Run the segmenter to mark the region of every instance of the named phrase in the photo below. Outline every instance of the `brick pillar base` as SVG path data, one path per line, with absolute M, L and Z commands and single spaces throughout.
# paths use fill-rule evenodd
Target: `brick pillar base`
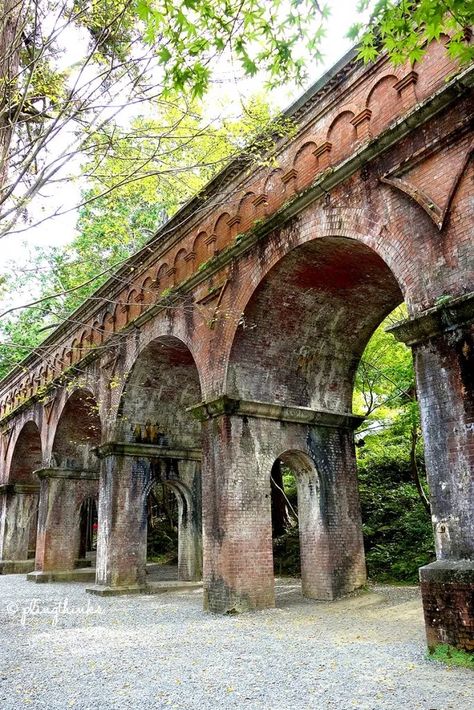
M 201 491 L 199 462 L 201 458 L 201 449 L 171 449 L 152 445 L 121 442 L 111 442 L 101 446 L 97 451 L 102 460 L 99 493 L 97 559 L 96 570 L 96 587 L 88 591 L 99 594 L 148 591 L 146 572 L 147 544 L 147 497 L 152 485 L 161 483 L 173 488 L 177 496 L 179 509 L 178 534 L 178 576 L 180 581 L 195 581 L 201 578 Z M 159 463 L 164 459 L 177 462 L 177 469 L 171 474 Z
M 175 488 L 178 499 L 179 514 L 178 523 L 178 579 L 184 581 L 199 581 L 202 577 L 202 523 L 201 478 L 200 465 L 193 461 L 179 461 L 179 481 L 169 484 Z
M 29 484 L 7 484 L 0 487 L 1 510 L 0 517 L 0 573 L 6 574 L 13 573 L 30 572 L 34 567 L 34 559 L 36 539 L 36 532 L 39 485 Z
M 67 573 L 73 574 L 80 544 L 80 513 L 82 503 L 87 497 L 97 497 L 98 474 L 92 471 L 85 471 L 65 469 L 43 469 L 36 472 L 41 481 L 35 571 L 27 577 L 32 581 L 54 581 L 56 572 L 63 574 L 60 578 L 67 579 Z
M 109 453 L 104 456 L 101 469 L 99 493 L 97 555 L 96 570 L 96 585 L 108 588 L 124 588 L 137 589 L 144 588 L 146 583 L 146 562 L 147 528 L 146 497 L 150 476 L 150 468 L 147 461 L 131 456 Z
M 447 644 L 474 653 L 474 561 L 444 561 L 440 560 L 421 568 L 420 572 L 421 590 L 424 612 L 428 649 L 432 652 L 439 644 Z
M 432 308 L 393 328 L 393 335 L 413 348 L 424 443 L 437 561 L 421 569 L 420 575 L 429 649 L 443 642 L 470 650 L 474 647 L 473 603 L 474 583 L 474 551 L 474 292 Z
M 278 458 L 286 458 L 297 476 L 298 486 L 303 593 L 313 598 L 331 599 L 362 585 L 366 579 L 359 503 L 354 461 L 352 431 L 356 418 L 292 407 L 224 398 L 194 407 L 193 412 L 203 423 L 204 444 L 203 459 L 204 605 L 210 611 L 224 613 L 271 607 L 275 605 L 272 536 L 270 473 L 274 461 Z

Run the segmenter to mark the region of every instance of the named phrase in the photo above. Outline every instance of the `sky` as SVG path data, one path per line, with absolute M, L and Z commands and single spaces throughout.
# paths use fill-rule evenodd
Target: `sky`
M 56 246 L 66 244 L 74 237 L 77 217 L 77 210 L 73 208 L 80 202 L 80 184 L 76 181 L 70 181 L 59 188 L 54 186 L 45 189 L 42 194 L 33 200 L 29 213 L 32 220 L 37 221 L 57 211 L 68 211 L 63 215 L 54 217 L 25 231 L 5 236 L 0 243 L 0 271 L 7 271 L 14 262 L 16 270 L 21 269 L 28 259 L 28 255 L 39 247 Z M 309 74 L 307 85 L 300 87 L 290 85 L 282 86 L 272 92 L 271 100 L 278 109 L 283 110 L 299 97 L 312 84 L 344 55 L 351 48 L 351 43 L 346 36 L 348 30 L 359 17 L 356 11 L 356 0 L 332 0 L 332 12 L 327 24 L 327 33 L 321 45 L 324 61 L 318 64 L 308 62 Z M 240 100 L 244 101 L 261 89 L 262 77 L 258 76 L 252 79 L 237 79 L 232 75 L 230 67 L 224 65 L 217 77 L 218 81 L 207 98 L 209 105 L 212 105 L 212 92 L 219 92 L 221 99 L 223 94 L 229 96 L 229 104 L 234 112 Z M 76 42 L 70 42 L 75 52 L 80 54 L 80 45 Z M 75 57 L 72 53 L 64 58 L 67 63 Z

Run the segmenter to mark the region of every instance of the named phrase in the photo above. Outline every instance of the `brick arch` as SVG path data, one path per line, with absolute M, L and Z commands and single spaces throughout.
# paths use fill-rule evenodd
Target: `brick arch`
M 195 238 L 193 244 L 192 248 L 192 252 L 195 254 L 195 258 L 197 265 L 204 263 L 209 258 L 210 254 L 208 242 L 208 235 L 206 231 L 200 231 Z
M 115 425 L 115 436 L 120 440 L 156 443 L 155 438 L 159 433 L 164 434 L 171 446 L 198 446 L 200 439 L 200 426 L 186 408 L 201 401 L 201 379 L 195 359 L 188 345 L 183 340 L 173 335 L 166 334 L 150 339 L 140 350 L 129 367 L 125 369 L 127 374 L 123 382 Z
M 174 283 L 179 284 L 187 275 L 187 269 L 188 265 L 185 259 L 186 259 L 187 251 L 183 248 L 177 252 L 173 264 L 175 270 L 174 277 Z
M 394 74 L 389 74 L 378 79 L 371 89 L 366 100 L 366 108 L 371 112 L 369 121 L 370 131 L 370 135 L 375 136 L 395 120 L 399 114 L 401 107 L 399 94 L 395 87 L 398 81 L 398 77 Z
M 228 224 L 230 217 L 229 212 L 223 212 L 217 219 L 215 223 L 213 232 L 216 237 L 216 242 L 215 246 L 216 250 L 220 251 L 227 246 L 230 239 L 230 228 Z
M 141 294 L 142 298 L 141 303 L 141 308 L 142 312 L 155 303 L 156 289 L 154 286 L 154 282 L 152 277 L 148 275 L 143 282 L 141 288 Z
M 170 267 L 169 267 L 168 263 L 164 262 L 160 266 L 157 271 L 156 278 L 158 293 L 161 294 L 161 292 L 170 286 L 171 280 L 169 274 Z
M 9 448 L 11 452 L 10 457 L 10 462 L 7 468 L 7 481 L 10 483 L 38 483 L 37 479 L 33 475 L 33 471 L 41 468 L 43 459 L 43 446 L 40 431 L 36 420 L 28 420 L 19 430 L 14 441 L 10 442 Z
M 127 311 L 127 323 L 133 320 L 139 316 L 141 312 L 141 308 L 140 301 L 138 297 L 139 293 L 134 287 L 128 292 L 126 301 Z
M 358 362 L 372 333 L 380 323 L 403 299 L 398 283 L 384 261 L 371 249 L 359 241 L 334 237 L 326 237 L 308 242 L 293 249 L 279 260 L 260 282 L 244 309 L 243 325 L 237 329 L 229 358 L 226 382 L 226 393 L 233 397 L 327 410 L 347 414 L 352 411 L 352 386 Z
M 256 210 L 254 202 L 256 195 L 253 191 L 247 191 L 240 200 L 238 206 L 237 213 L 240 219 L 239 229 L 243 232 L 250 229 L 256 217 Z
M 101 443 L 102 427 L 97 401 L 92 390 L 80 387 L 73 390 L 65 400 L 60 408 L 56 413 L 57 419 L 52 441 L 51 456 L 52 464 L 60 467 L 81 469 L 82 468 L 97 468 L 97 461 L 90 450 Z
M 317 147 L 316 142 L 309 140 L 303 143 L 296 151 L 293 161 L 293 168 L 296 172 L 294 178 L 296 187 L 298 190 L 303 189 L 311 183 L 317 171 L 318 165 L 317 159 L 315 155 L 315 151 Z
M 285 189 L 285 185 L 282 179 L 284 172 L 281 168 L 274 168 L 265 180 L 263 191 L 267 198 L 267 205 L 266 212 L 270 213 L 282 205 L 285 199 L 286 192 Z
M 352 152 L 354 144 L 356 140 L 356 130 L 354 126 L 351 122 L 354 118 L 354 112 L 349 110 L 344 110 L 338 114 L 331 124 L 328 130 L 325 141 L 331 146 L 330 151 L 330 162 L 333 164 L 339 162 L 343 157 L 347 157 Z

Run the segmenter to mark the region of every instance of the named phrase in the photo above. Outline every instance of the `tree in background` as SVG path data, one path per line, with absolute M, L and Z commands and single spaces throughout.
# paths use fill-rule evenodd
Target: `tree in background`
M 27 218 L 30 201 L 44 186 L 68 179 L 77 169 L 77 154 L 96 154 L 108 147 L 90 137 L 116 122 L 118 115 L 153 98 L 169 99 L 184 94 L 190 97 L 202 97 L 209 87 L 217 62 L 226 62 L 250 77 L 260 71 L 270 85 L 305 80 L 308 64 L 321 58 L 320 44 L 332 3 L 315 0 L 159 0 L 2 0 L 0 7 L 0 236 L 11 231 L 20 217 Z M 395 62 L 420 59 L 427 42 L 449 33 L 448 52 L 462 62 L 472 61 L 474 49 L 468 40 L 474 19 L 474 0 L 359 0 L 359 11 L 369 14 L 369 23 L 361 22 L 352 28 L 352 38 L 360 40 L 360 57 L 369 62 L 385 50 Z
M 236 154 L 253 166 L 258 161 L 269 159 L 264 156 L 279 136 L 293 132 L 292 124 L 282 119 L 274 119 L 268 105 L 262 97 L 255 97 L 245 108 L 245 112 L 241 119 L 225 118 L 218 123 L 210 122 L 203 116 L 201 102 L 155 102 L 155 117 L 136 117 L 125 127 L 108 127 L 92 138 L 96 142 L 109 140 L 109 131 L 113 130 L 114 136 L 104 157 L 94 156 L 84 169 L 88 184 L 83 193 L 75 237 L 67 246 L 34 250 L 26 269 L 23 264 L 18 272 L 13 264 L 3 279 L 4 289 L 11 292 L 33 292 L 37 302 L 29 308 L 15 308 L 0 319 L 0 332 L 4 336 L 0 351 L 0 375 L 4 374 L 33 347 L 37 346 L 53 327 L 59 324 L 133 253 L 150 241 L 160 225 L 166 220 Z

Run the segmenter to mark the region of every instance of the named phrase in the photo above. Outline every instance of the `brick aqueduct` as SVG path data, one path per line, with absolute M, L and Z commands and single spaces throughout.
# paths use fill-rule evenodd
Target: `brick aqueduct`
M 73 570 L 80 552 L 81 511 L 88 500 L 98 498 L 98 531 L 95 593 L 146 590 L 147 493 L 158 481 L 174 489 L 179 505 L 179 576 L 184 580 L 203 579 L 205 608 L 217 612 L 270 607 L 275 603 L 272 551 L 270 471 L 277 458 L 287 462 L 296 474 L 298 487 L 302 590 L 307 597 L 328 600 L 357 588 L 366 580 L 353 434 L 361 419 L 352 415 L 352 387 L 358 361 L 374 329 L 399 304 L 405 301 L 410 317 L 392 332 L 413 349 L 426 453 L 437 560 L 420 571 L 429 647 L 444 642 L 474 650 L 474 391 L 473 102 L 474 67 L 460 68 L 447 57 L 443 42 L 431 44 L 422 63 L 394 69 L 385 58 L 363 67 L 351 52 L 286 112 L 298 125 L 297 135 L 279 141 L 271 167 L 234 161 L 165 225 L 153 241 L 134 256 L 37 349 L 0 383 L 1 469 L 0 484 L 0 564 L 5 572 L 26 570 L 34 580 L 54 580 Z

